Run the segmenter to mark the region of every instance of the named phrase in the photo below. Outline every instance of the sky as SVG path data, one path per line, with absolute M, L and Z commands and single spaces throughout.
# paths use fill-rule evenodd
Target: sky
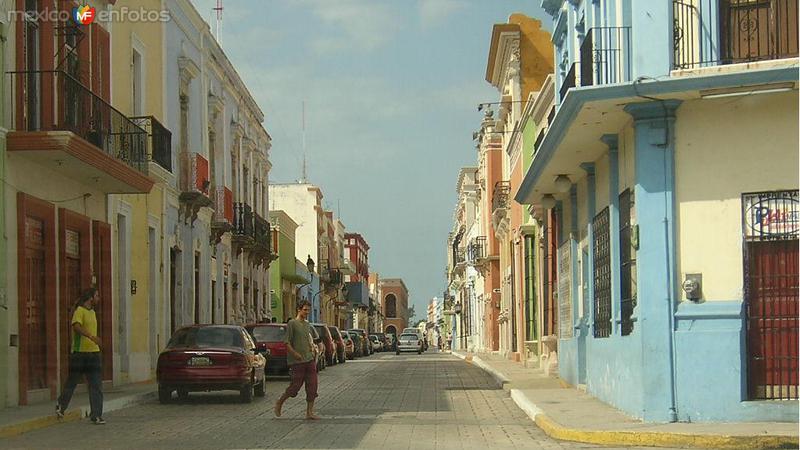
M 479 103 L 497 101 L 498 91 L 484 80 L 493 23 L 505 23 L 510 14 L 518 11 L 542 20 L 545 29 L 552 29 L 550 17 L 539 8 L 540 0 L 262 0 L 257 2 L 225 0 L 219 37 L 223 48 L 265 115 L 264 126 L 272 138 L 270 182 L 278 184 L 300 180 L 303 150 L 303 102 L 305 106 L 305 142 L 309 182 L 322 187 L 324 208 L 334 211 L 349 232 L 362 233 L 369 245 L 369 267 L 383 278 L 402 278 L 409 290 L 409 305 L 415 305 L 416 319 L 424 319 L 428 302 L 435 296 L 441 297 L 446 286 L 447 236 L 453 225 L 457 177 L 460 167 L 476 165 L 477 155 L 472 136 L 483 115 L 476 110 Z M 215 0 L 192 0 L 199 11 L 216 31 Z

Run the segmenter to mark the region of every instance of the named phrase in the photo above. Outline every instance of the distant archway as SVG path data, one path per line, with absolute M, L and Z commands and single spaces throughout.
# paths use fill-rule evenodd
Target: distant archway
M 395 326 L 394 325 L 390 325 L 386 327 L 386 334 L 392 334 L 396 336 L 397 334 L 397 330 Z
M 397 318 L 396 298 L 394 294 L 388 294 L 385 298 L 385 309 L 387 318 Z

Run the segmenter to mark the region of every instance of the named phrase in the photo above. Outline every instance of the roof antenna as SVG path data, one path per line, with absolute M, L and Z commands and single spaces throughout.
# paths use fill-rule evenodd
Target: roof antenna
M 221 44 L 220 37 L 220 30 L 222 18 L 222 10 L 223 12 L 222 0 L 217 0 L 216 5 L 213 9 L 216 13 L 216 38 L 217 42 Z
M 301 183 L 307 183 L 307 165 L 306 142 L 306 138 L 305 115 L 305 102 L 303 99 L 302 104 L 302 145 L 303 153 L 302 174 Z

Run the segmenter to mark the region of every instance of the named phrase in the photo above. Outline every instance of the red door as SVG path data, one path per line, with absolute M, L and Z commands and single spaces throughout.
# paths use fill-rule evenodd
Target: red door
M 28 285 L 24 306 L 25 321 L 23 331 L 28 344 L 26 360 L 28 379 L 27 390 L 47 388 L 47 343 L 45 315 L 46 311 L 45 299 L 46 273 L 45 269 L 44 232 L 44 222 L 27 216 L 25 223 L 26 233 L 27 238 L 25 251 L 24 268 Z
M 748 262 L 747 319 L 749 370 L 749 398 L 754 399 L 798 399 L 798 239 L 791 240 L 748 242 L 746 248 Z

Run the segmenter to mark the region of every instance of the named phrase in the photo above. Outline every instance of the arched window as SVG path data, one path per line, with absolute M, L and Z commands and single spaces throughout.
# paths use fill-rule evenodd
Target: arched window
M 387 318 L 393 318 L 397 317 L 396 298 L 394 294 L 388 294 L 385 298 L 385 309 Z
M 397 334 L 397 330 L 395 326 L 393 325 L 389 325 L 386 329 L 386 334 L 392 334 L 396 336 Z

